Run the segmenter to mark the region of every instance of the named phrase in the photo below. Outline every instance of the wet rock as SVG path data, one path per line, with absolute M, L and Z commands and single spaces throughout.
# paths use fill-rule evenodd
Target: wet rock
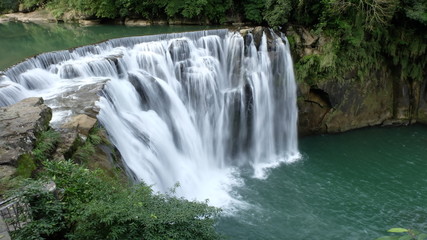
M 417 120 L 421 123 L 427 124 L 427 79 L 422 83 L 420 85 L 420 91 L 418 109 L 417 116 Z
M 57 116 L 61 116 L 65 115 L 69 117 L 55 117 L 52 119 L 51 126 L 55 128 L 58 128 L 74 116 L 80 114 L 84 114 L 92 118 L 96 118 L 96 116 L 99 112 L 99 108 L 96 104 L 99 99 L 99 93 L 104 87 L 108 79 L 104 79 L 93 83 L 82 86 L 70 86 L 62 95 L 55 98 L 49 99 L 45 102 L 50 105 Z
M 5 165 L 16 166 L 17 160 L 21 155 L 32 151 L 37 136 L 43 131 L 47 130 L 49 127 L 49 122 L 52 116 L 52 112 L 50 108 L 45 105 L 42 98 L 27 98 L 11 106 L 0 108 L 0 165 Z
M 387 120 L 393 118 L 393 84 L 388 80 L 390 75 L 385 72 L 381 74 L 374 74 L 371 78 L 364 81 L 359 81 L 352 79 L 344 81 L 330 80 L 319 83 L 317 86 L 311 86 L 309 91 L 306 86 L 302 88 L 300 87 L 298 104 L 299 110 L 299 131 L 301 135 L 315 134 L 320 133 L 333 133 L 347 131 L 353 129 L 371 126 L 380 125 Z
M 151 25 L 151 22 L 146 20 L 136 19 L 129 19 L 127 18 L 124 23 L 125 25 L 130 26 L 147 26 Z
M 182 61 L 190 58 L 190 48 L 189 43 L 187 40 L 183 40 L 180 39 L 172 41 L 168 49 L 171 55 L 172 60 L 175 62 Z
M 239 30 L 239 33 L 243 36 L 241 37 L 245 37 L 248 33 L 251 33 L 254 29 L 255 28 L 245 27 L 241 27 L 243 28 L 239 28 L 238 32 Z
M 266 37 L 267 45 L 267 50 L 271 53 L 275 51 L 275 40 L 271 33 L 271 29 L 265 27 L 257 26 L 259 27 L 255 27 L 252 31 L 254 43 L 258 50 L 261 44 L 263 35 L 267 36 Z
M 97 119 L 90 117 L 84 114 L 78 114 L 80 115 L 73 116 L 68 122 L 61 126 L 63 127 L 60 128 L 76 128 L 80 134 L 82 134 L 86 136 L 88 136 L 90 130 L 96 125 L 97 121 Z
M 101 20 L 97 19 L 92 20 L 84 19 L 79 19 L 79 21 L 78 21 L 81 26 L 90 26 L 99 25 L 101 22 Z
M 53 159 L 71 159 L 72 156 L 76 150 L 84 144 L 84 140 L 79 135 L 77 127 L 73 127 L 71 128 L 61 129 L 57 129 L 57 130 L 60 134 L 60 139 L 61 139 L 57 147 L 56 151 L 53 155 Z

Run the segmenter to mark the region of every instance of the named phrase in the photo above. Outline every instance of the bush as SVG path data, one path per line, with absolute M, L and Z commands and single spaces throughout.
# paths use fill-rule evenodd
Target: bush
M 138 184 L 134 186 L 122 186 L 115 179 L 108 177 L 100 170 L 91 171 L 70 161 L 44 161 L 45 171 L 42 178 L 44 182 L 53 180 L 59 190 L 56 199 L 52 193 L 46 193 L 41 186 L 41 182 L 32 180 L 26 183 L 26 187 L 16 195 L 25 197 L 29 202 L 34 213 L 34 221 L 14 233 L 14 239 L 124 239 L 220 239 L 214 228 L 215 219 L 219 210 L 213 207 L 208 206 L 206 202 L 195 202 L 167 195 L 154 194 L 149 186 Z
M 1 0 L 0 3 L 0 13 L 11 11 L 16 11 L 18 8 L 19 2 L 16 0 Z

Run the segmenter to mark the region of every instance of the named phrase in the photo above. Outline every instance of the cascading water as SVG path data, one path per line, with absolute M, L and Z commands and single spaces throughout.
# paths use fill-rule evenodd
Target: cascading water
M 115 39 L 97 45 L 84 47 L 72 50 L 41 54 L 6 71 L 0 83 L 0 106 L 8 105 L 28 96 L 44 96 L 54 110 L 54 121 L 58 121 L 72 113 L 70 109 L 61 109 L 59 101 L 53 101 L 65 92 L 75 92 L 84 85 L 107 81 L 100 98 L 98 119 L 106 129 L 112 141 L 120 152 L 125 164 L 137 180 L 143 180 L 157 191 L 166 192 L 179 182 L 176 194 L 191 199 L 209 199 L 212 205 L 224 206 L 234 199 L 230 195 L 231 187 L 238 182 L 239 169 L 251 169 L 255 178 L 266 178 L 266 170 L 283 162 L 292 162 L 298 158 L 296 123 L 297 119 L 296 88 L 290 51 L 286 38 L 271 31 L 264 32 L 258 44 L 250 33 L 244 36 L 224 30 L 199 32 Z

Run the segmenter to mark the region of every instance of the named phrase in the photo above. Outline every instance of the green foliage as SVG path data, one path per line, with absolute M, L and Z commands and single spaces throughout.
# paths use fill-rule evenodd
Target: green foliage
M 59 133 L 52 129 L 51 129 L 41 133 L 37 138 L 36 142 L 36 146 L 33 150 L 33 156 L 36 161 L 40 163 L 44 160 L 49 159 L 49 158 L 51 154 L 55 149 L 60 137 Z
M 209 22 L 214 23 L 224 23 L 226 20 L 227 13 L 229 12 L 232 7 L 233 3 L 232 0 L 209 0 L 207 4 L 204 9 L 204 13 L 205 17 Z
M 32 155 L 27 153 L 22 155 L 18 158 L 17 165 L 16 174 L 21 177 L 25 178 L 29 178 L 36 169 L 37 167 L 34 160 Z
M 263 19 L 265 5 L 265 1 L 261 0 L 247 0 L 247 1 L 244 5 L 244 11 L 245 17 L 249 20 L 254 22 L 257 23 L 257 24 L 262 23 Z
M 266 0 L 266 13 L 264 17 L 264 18 L 268 23 L 269 25 L 274 27 L 283 25 L 287 23 L 290 16 L 293 8 L 291 0 Z
M 394 233 L 398 233 L 409 232 L 409 231 L 408 229 L 400 228 L 391 228 L 393 229 L 389 229 L 388 232 Z
M 95 127 L 95 128 L 91 130 L 87 139 L 83 145 L 79 147 L 72 157 L 72 159 L 76 162 L 83 163 L 87 163 L 90 159 L 95 153 L 96 152 L 95 147 L 95 146 L 100 144 L 104 141 L 99 135 L 100 128 L 99 127 Z
M 44 186 L 44 182 L 32 180 L 27 179 L 22 183 L 25 187 L 24 190 L 18 190 L 13 195 L 28 202 L 31 207 L 32 221 L 26 224 L 25 227 L 17 231 L 12 232 L 13 239 L 20 240 L 32 240 L 55 239 L 61 239 L 62 232 L 64 232 L 67 226 L 63 216 L 64 212 L 63 204 L 50 192 L 46 191 Z
M 45 161 L 44 182 L 53 180 L 59 190 L 55 199 L 51 193 L 46 193 L 41 186 L 41 181 L 33 181 L 27 182 L 26 187 L 17 194 L 28 199 L 34 212 L 34 220 L 19 231 L 14 232 L 14 239 L 28 239 L 27 236 L 31 236 L 31 239 L 163 239 L 220 239 L 213 226 L 218 210 L 201 202 L 193 202 L 167 195 L 155 195 L 148 186 L 141 184 L 133 186 L 121 185 L 113 179 L 108 177 L 100 170 L 92 171 L 68 161 Z
M 404 9 L 405 13 L 408 18 L 423 24 L 427 26 L 427 1 L 423 0 L 404 0 L 406 1 L 402 1 L 402 8 Z
M 47 1 L 48 0 L 22 0 L 22 3 L 24 7 L 28 9 L 32 9 L 36 7 L 40 7 L 44 5 Z
M 136 186 L 130 191 L 124 191 L 119 194 L 107 198 L 99 199 L 88 204 L 83 213 L 79 215 L 78 221 L 85 224 L 78 225 L 72 239 L 159 239 L 217 239 L 218 237 L 213 228 L 214 220 L 213 218 L 216 214 L 216 210 L 208 206 L 204 203 L 197 203 L 164 195 L 153 195 L 149 188 L 141 186 Z
M 427 239 L 427 235 L 426 233 L 422 233 L 416 230 L 403 228 L 392 228 L 387 231 L 387 232 L 392 233 L 400 233 L 400 234 L 404 233 L 404 235 L 385 236 L 375 239 L 378 240 L 425 240 Z
M 1 0 L 0 3 L 0 13 L 16 10 L 17 10 L 19 3 L 17 0 Z
M 317 56 L 307 56 L 296 60 L 297 77 L 301 80 L 311 83 L 327 79 L 346 80 L 348 75 L 357 80 L 362 80 L 385 67 L 393 70 L 393 76 L 397 79 L 412 81 L 423 81 L 426 77 L 427 57 L 425 59 L 427 34 L 425 32 L 421 15 L 419 14 L 416 22 L 414 18 L 408 17 L 408 12 L 416 5 L 425 5 L 425 1 L 421 0 L 406 1 L 405 0 L 322 0 L 321 5 L 317 24 L 311 27 L 317 27 L 317 33 L 328 39 L 327 44 L 319 47 Z M 297 11 L 295 18 L 299 19 Z
M 43 161 L 49 159 L 52 153 L 55 149 L 59 139 L 59 133 L 51 129 L 40 133 L 37 139 L 33 150 L 31 153 L 27 153 L 20 156 L 17 161 L 17 170 L 16 175 L 25 178 L 31 177 L 33 172 L 36 170 L 38 165 Z

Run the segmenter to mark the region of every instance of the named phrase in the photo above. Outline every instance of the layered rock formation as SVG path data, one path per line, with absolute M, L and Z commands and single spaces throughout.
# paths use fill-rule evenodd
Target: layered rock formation
M 306 135 L 322 133 L 336 133 L 369 126 L 382 125 L 410 124 L 416 122 L 427 123 L 427 78 L 422 82 L 410 82 L 399 79 L 390 66 L 383 66 L 381 70 L 371 73 L 363 80 L 359 80 L 354 77 L 355 73 L 349 73 L 345 80 L 329 79 L 323 79 L 314 84 L 303 82 L 298 82 L 299 131 L 301 135 Z M 288 30 L 287 35 L 292 36 L 296 41 L 295 57 L 301 57 L 320 53 L 321 46 L 325 44 L 328 40 L 320 36 L 315 36 L 305 29 L 295 27 Z
M 41 133 L 49 128 L 49 122 L 52 116 L 52 112 L 50 108 L 45 105 L 42 98 L 35 98 L 29 98 L 7 107 L 0 108 L 0 187 L 0 191 L 7 189 L 9 184 L 8 182 L 16 173 L 19 163 L 27 159 L 23 159 L 30 154 L 35 146 L 37 139 Z
M 31 152 L 35 144 L 35 142 L 39 134 L 49 128 L 49 124 L 52 114 L 51 109 L 44 104 L 42 98 L 27 98 L 11 106 L 0 108 L 0 165 L 5 165 L 15 167 L 20 156 L 26 153 Z
M 50 122 L 52 118 L 52 110 L 44 102 L 42 98 L 35 97 L 25 99 L 15 104 L 5 107 L 0 108 L 0 186 L 0 197 L 3 190 L 8 189 L 7 183 L 10 179 L 19 174 L 18 168 L 22 167 L 26 168 L 29 162 L 32 168 L 40 163 L 34 162 L 33 153 L 39 143 L 39 138 L 43 132 L 51 129 Z M 82 157 L 77 155 L 91 155 L 91 162 L 87 163 L 89 167 L 99 168 L 100 167 L 108 171 L 112 170 L 116 167 L 115 163 L 119 163 L 118 159 L 119 155 L 115 152 L 114 147 L 108 143 L 106 132 L 98 129 L 95 134 L 92 130 L 97 127 L 97 120 L 85 114 L 78 114 L 73 116 L 64 124 L 53 129 L 59 133 L 59 139 L 53 151 L 49 153 L 49 159 L 76 159 Z M 97 143 L 87 142 L 90 134 L 94 134 L 103 140 Z M 30 172 L 35 169 L 28 169 Z

